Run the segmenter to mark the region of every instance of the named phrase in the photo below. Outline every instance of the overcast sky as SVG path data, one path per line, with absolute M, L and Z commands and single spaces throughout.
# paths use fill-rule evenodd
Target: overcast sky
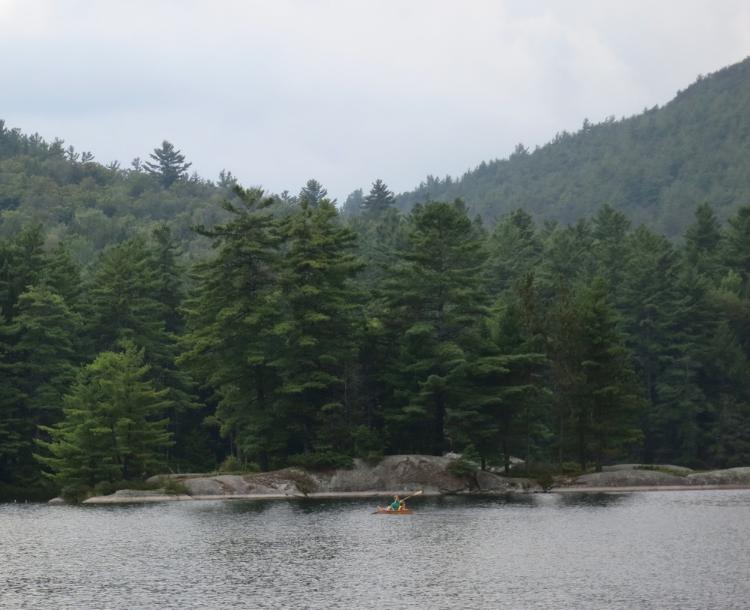
M 609 115 L 626 116 L 667 101 L 701 75 L 750 56 L 750 3 L 745 0 L 453 0 L 265 0 L 107 0 L 0 0 L 0 116 L 10 126 L 51 139 L 58 137 L 106 163 L 116 160 L 127 166 L 136 155 L 143 158 L 166 138 L 182 150 L 202 177 L 215 179 L 223 167 L 233 172 L 244 185 L 260 185 L 272 192 L 295 191 L 310 177 L 318 178 L 340 201 L 356 187 L 368 188 L 378 176 L 398 192 L 414 187 L 427 175 L 459 175 L 483 160 L 506 157 L 519 141 L 530 147 L 547 142 L 560 130 L 577 130 L 585 117 L 596 123 Z

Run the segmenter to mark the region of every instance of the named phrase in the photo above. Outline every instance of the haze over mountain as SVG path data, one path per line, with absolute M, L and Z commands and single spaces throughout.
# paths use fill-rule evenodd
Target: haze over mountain
M 625 213 L 634 223 L 644 223 L 671 237 L 679 235 L 690 222 L 696 205 L 709 202 L 723 221 L 737 207 L 750 202 L 750 58 L 704 77 L 700 77 L 663 107 L 653 107 L 636 116 L 618 120 L 613 117 L 599 124 L 584 123 L 577 133 L 560 132 L 553 141 L 530 152 L 521 144 L 509 158 L 484 162 L 458 179 L 429 177 L 414 190 L 399 195 L 398 204 L 404 210 L 424 200 L 448 201 L 459 197 L 476 213 L 491 221 L 521 207 L 538 220 L 555 220 L 568 223 L 590 216 L 602 205 L 607 204 Z

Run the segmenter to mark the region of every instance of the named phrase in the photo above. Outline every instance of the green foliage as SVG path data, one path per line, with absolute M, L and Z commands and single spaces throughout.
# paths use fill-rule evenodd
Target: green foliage
M 396 200 L 393 193 L 381 179 L 377 179 L 373 184 L 371 189 L 367 196 L 362 200 L 361 207 L 362 214 L 366 217 L 379 217 L 385 213 L 394 206 Z
M 344 392 L 345 363 L 355 357 L 356 351 L 354 328 L 358 306 L 356 293 L 351 281 L 362 266 L 354 254 L 354 233 L 339 223 L 336 210 L 330 202 L 322 199 L 315 208 L 304 204 L 299 210 L 285 219 L 281 227 L 288 248 L 280 278 L 281 300 L 281 318 L 272 330 L 279 347 L 272 364 L 281 382 L 278 388 L 278 395 L 287 416 L 287 425 L 292 433 L 288 443 L 306 453 L 316 450 L 316 446 L 332 446 L 337 451 L 348 449 L 350 440 L 346 424 L 346 408 Z
M 330 450 L 325 450 L 304 454 L 297 454 L 289 456 L 289 464 L 313 471 L 318 471 L 336 469 L 348 469 L 353 467 L 353 460 L 350 456 Z
M 383 287 L 387 305 L 382 315 L 387 337 L 393 349 L 386 371 L 386 379 L 395 389 L 385 414 L 393 444 L 409 447 L 414 451 L 439 455 L 447 448 L 445 423 L 447 413 L 459 399 L 453 383 L 463 374 L 472 347 L 477 341 L 478 323 L 487 302 L 481 283 L 481 272 L 485 257 L 480 235 L 466 214 L 465 208 L 460 201 L 453 204 L 431 203 L 416 207 L 409 220 L 407 240 L 397 263 Z
M 531 473 L 549 464 L 562 471 L 575 459 L 579 471 L 620 459 L 705 466 L 732 466 L 750 463 L 750 218 L 748 173 L 743 171 L 747 141 L 747 61 L 698 82 L 664 108 L 623 120 L 584 127 L 532 152 L 519 145 L 508 160 L 484 164 L 458 181 L 429 178 L 416 192 L 396 198 L 381 180 L 349 197 L 340 216 L 320 182 L 311 179 L 296 196 L 243 188 L 225 171 L 216 184 L 186 174 L 190 164 L 166 141 L 145 164 L 100 166 L 91 155 L 0 125 L 0 494 L 25 487 L 44 493 L 41 464 L 68 496 L 80 499 L 96 484 L 135 479 L 154 469 L 273 468 L 295 463 L 318 469 L 347 465 L 353 455 L 373 462 L 390 453 L 459 451 L 486 466 L 522 457 Z M 686 227 L 688 209 L 697 209 L 681 243 L 669 241 Z
M 276 356 L 277 340 L 271 331 L 280 321 L 280 238 L 277 221 L 269 210 L 274 202 L 259 190 L 235 188 L 236 204 L 226 201 L 223 205 L 232 218 L 229 222 L 211 227 L 197 227 L 198 231 L 213 241 L 217 255 L 196 266 L 194 273 L 195 290 L 186 303 L 186 332 L 182 338 L 182 353 L 178 361 L 190 369 L 194 376 L 210 389 L 217 404 L 214 416 L 221 435 L 229 440 L 231 454 L 240 462 L 256 458 L 266 470 L 276 454 L 284 452 L 286 441 L 279 411 L 274 408 L 273 393 L 279 381 L 272 359 Z
M 260 468 L 258 464 L 254 462 L 240 462 L 235 456 L 230 455 L 221 463 L 218 470 L 223 473 L 250 473 L 259 472 Z
M 371 464 L 375 464 L 381 461 L 383 457 L 383 441 L 380 434 L 364 425 L 360 425 L 352 431 L 353 452 L 354 456 L 362 459 Z
M 750 101 L 750 58 L 694 82 L 662 108 L 654 107 L 634 116 L 617 120 L 612 116 L 597 125 L 585 120 L 579 132 L 559 132 L 552 141 L 531 151 L 519 146 L 507 159 L 484 162 L 458 179 L 429 176 L 415 190 L 399 195 L 397 202 L 401 210 L 407 211 L 419 202 L 464 200 L 471 214 L 481 214 L 486 221 L 493 221 L 521 208 L 537 220 L 555 220 L 565 224 L 592 217 L 602 204 L 607 203 L 637 224 L 644 223 L 669 237 L 682 235 L 693 209 L 708 200 L 719 208 L 719 218 L 724 219 L 750 200 L 750 175 L 745 171 L 750 147 L 750 116 L 746 110 Z
M 454 476 L 461 478 L 475 474 L 478 469 L 477 464 L 462 457 L 451 460 L 446 468 L 446 471 Z
M 89 491 L 90 495 L 100 496 L 113 494 L 118 491 L 123 490 L 156 491 L 163 488 L 166 483 L 158 482 L 150 482 L 138 480 L 119 480 L 115 481 L 102 481 L 94 485 L 93 489 Z
M 189 495 L 189 491 L 183 482 L 177 479 L 173 478 L 168 478 L 163 482 L 163 486 L 164 492 L 168 495 Z
M 175 181 L 186 178 L 186 172 L 193 163 L 185 163 L 185 157 L 179 151 L 175 149 L 173 144 L 165 140 L 159 148 L 154 149 L 153 153 L 148 156 L 154 161 L 145 163 L 144 166 L 147 172 L 156 176 L 164 187 L 169 188 Z
M 165 419 L 157 419 L 168 405 L 166 390 L 156 390 L 152 381 L 147 378 L 148 367 L 143 364 L 143 352 L 129 343 L 122 352 L 103 352 L 89 365 L 82 369 L 75 384 L 64 398 L 64 418 L 53 427 L 42 427 L 51 437 L 51 441 L 37 440 L 43 452 L 35 457 L 51 471 L 50 475 L 61 489 L 91 487 L 99 483 L 141 478 L 163 466 L 164 452 L 172 443 Z

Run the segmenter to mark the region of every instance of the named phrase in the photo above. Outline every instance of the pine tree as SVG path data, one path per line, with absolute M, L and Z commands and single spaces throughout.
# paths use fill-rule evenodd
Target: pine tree
M 742 279 L 741 297 L 745 299 L 750 299 L 750 206 L 746 206 L 739 209 L 735 215 L 729 219 L 724 238 L 724 248 L 723 252 L 725 264 L 731 269 L 739 274 Z
M 719 223 L 712 208 L 707 202 L 695 208 L 695 222 L 686 229 L 685 236 L 685 251 L 687 263 L 694 267 L 698 272 L 708 277 L 714 282 L 718 281 L 719 263 L 719 253 L 721 245 L 721 232 Z
M 297 201 L 300 206 L 305 205 L 314 208 L 319 206 L 323 201 L 327 200 L 327 191 L 316 179 L 310 179 L 300 191 Z
M 699 436 L 697 418 L 706 400 L 699 386 L 700 351 L 709 322 L 703 306 L 705 292 L 701 289 L 702 277 L 692 268 L 685 274 L 673 246 L 663 237 L 656 235 L 640 226 L 627 240 L 627 268 L 621 292 L 627 341 L 633 352 L 635 364 L 648 405 L 643 424 L 644 435 L 643 458 L 647 461 L 672 461 L 695 463 Z M 692 295 L 689 286 L 690 281 L 698 282 Z
M 604 280 L 599 277 L 590 287 L 581 293 L 577 304 L 581 322 L 579 327 L 580 359 L 577 364 L 580 372 L 580 383 L 577 403 L 573 412 L 577 435 L 579 463 L 584 471 L 590 458 L 594 463 L 599 472 L 605 460 L 615 456 L 625 447 L 636 444 L 640 439 L 640 432 L 637 426 L 642 402 L 622 334 L 618 327 L 617 314 L 608 301 Z
M 448 410 L 449 435 L 479 455 L 483 470 L 488 460 L 501 458 L 506 471 L 510 471 L 511 455 L 520 456 L 528 463 L 532 458 L 532 437 L 537 435 L 541 412 L 540 407 L 546 402 L 541 377 L 546 358 L 544 354 L 535 350 L 532 340 L 522 321 L 521 311 L 517 303 L 511 302 L 488 321 L 481 334 L 483 338 L 452 383 L 457 395 L 453 406 Z
M 514 284 L 524 277 L 538 265 L 541 259 L 542 245 L 536 233 L 532 218 L 522 210 L 518 210 L 496 225 L 489 241 L 489 257 L 487 273 L 488 286 L 492 294 L 496 295 L 501 294 L 513 288 Z
M 77 335 L 81 327 L 80 318 L 70 310 L 61 296 L 51 287 L 43 283 L 26 291 L 19 299 L 17 316 L 14 322 L 17 336 L 13 351 L 20 375 L 19 384 L 28 398 L 27 402 L 28 416 L 35 426 L 53 424 L 61 417 L 62 397 L 74 380 L 77 365 L 81 362 Z
M 361 206 L 363 215 L 367 217 L 376 217 L 380 216 L 395 205 L 395 195 L 389 190 L 387 186 L 381 179 L 377 179 L 373 184 L 371 189 L 367 196 L 363 199 Z
M 286 447 L 285 423 L 276 406 L 273 395 L 280 382 L 272 362 L 276 354 L 277 342 L 271 331 L 281 318 L 280 253 L 281 237 L 271 210 L 275 200 L 264 196 L 261 190 L 235 187 L 236 202 L 223 202 L 223 208 L 231 217 L 226 223 L 211 228 L 197 227 L 198 232 L 212 240 L 217 255 L 195 267 L 195 288 L 186 305 L 187 331 L 182 341 L 183 351 L 179 361 L 189 367 L 195 377 L 212 390 L 218 403 L 215 416 L 221 435 L 229 440 L 231 455 L 242 464 L 249 459 L 258 460 L 264 469 L 284 454 Z
M 73 259 L 69 249 L 61 243 L 47 255 L 42 276 L 45 283 L 62 297 L 67 307 L 73 310 L 79 308 L 82 295 L 82 285 L 80 269 Z
M 22 230 L 15 238 L 0 249 L 0 310 L 8 322 L 12 321 L 17 311 L 17 304 L 19 296 L 38 281 L 44 270 L 45 262 L 43 249 L 44 239 L 41 225 L 33 225 Z
M 362 189 L 361 188 L 354 191 L 348 195 L 341 209 L 341 213 L 342 217 L 349 219 L 356 217 L 360 214 L 364 198 Z
M 160 148 L 155 148 L 153 153 L 148 156 L 154 161 L 145 163 L 144 166 L 148 173 L 158 178 L 161 183 L 165 188 L 169 188 L 173 183 L 186 177 L 187 171 L 192 165 L 192 163 L 185 163 L 185 157 L 180 151 L 175 149 L 174 145 L 165 140 L 162 144 Z
M 178 271 L 171 257 L 169 240 L 153 249 L 144 239 L 134 238 L 106 250 L 100 257 L 89 288 L 85 316 L 85 330 L 94 353 L 116 349 L 126 340 L 145 350 L 145 359 L 150 368 L 149 374 L 159 389 L 168 388 L 170 403 L 180 411 L 194 407 L 190 379 L 175 363 L 178 353 L 177 338 L 167 325 L 179 326 L 179 315 L 174 311 L 175 299 L 179 298 L 179 289 L 175 284 Z
M 165 390 L 159 391 L 148 377 L 148 366 L 144 365 L 143 350 L 136 349 L 134 345 L 126 343 L 122 352 L 104 352 L 81 371 L 75 384 L 64 399 L 64 419 L 55 426 L 42 428 L 51 436 L 51 441 L 39 441 L 39 446 L 45 450 L 36 458 L 51 470 L 51 476 L 57 485 L 64 490 L 90 488 L 99 483 L 143 478 L 162 466 L 163 453 L 172 443 L 167 428 L 167 421 L 159 417 L 168 407 Z
M 21 385 L 22 371 L 13 354 L 13 347 L 17 339 L 18 329 L 16 325 L 9 324 L 0 313 L 0 483 L 9 483 L 17 477 L 22 466 L 24 449 L 28 447 L 34 430 L 25 408 L 28 398 Z
M 355 233 L 341 225 L 335 207 L 330 202 L 321 201 L 316 208 L 303 202 L 299 211 L 285 220 L 283 229 L 287 247 L 282 278 L 283 317 L 273 330 L 281 347 L 273 363 L 282 382 L 278 391 L 286 407 L 287 424 L 293 433 L 290 440 L 292 452 L 305 453 L 331 451 L 338 454 L 350 451 L 351 443 L 349 436 L 351 421 L 344 395 L 346 364 L 356 358 L 355 317 L 359 308 L 351 279 L 362 268 L 354 253 Z
M 164 307 L 165 317 L 165 329 L 170 333 L 179 334 L 185 325 L 180 312 L 180 308 L 185 297 L 184 290 L 184 272 L 179 261 L 181 254 L 181 250 L 168 225 L 160 224 L 152 232 L 152 238 L 153 242 L 150 248 L 151 259 L 150 263 L 154 274 L 156 289 L 152 296 Z
M 170 342 L 166 339 L 165 316 L 165 306 L 156 299 L 155 275 L 147 244 L 142 238 L 136 238 L 107 249 L 98 260 L 89 289 L 86 317 L 87 332 L 92 342 L 95 353 L 113 350 L 124 339 L 146 348 L 147 359 L 151 362 L 165 358 L 164 347 Z
M 626 236 L 630 228 L 630 224 L 625 215 L 608 205 L 604 205 L 594 217 L 592 225 L 592 253 L 596 262 L 596 273 L 602 277 L 606 284 L 606 288 L 615 303 L 619 303 L 619 292 L 625 272 L 626 248 Z
M 431 203 L 416 206 L 409 220 L 408 240 L 405 249 L 399 253 L 401 261 L 392 271 L 392 278 L 384 285 L 387 307 L 383 321 L 395 350 L 387 375 L 388 383 L 393 389 L 386 415 L 392 444 L 413 450 L 441 454 L 447 447 L 445 433 L 446 412 L 451 406 L 450 381 L 470 357 L 471 346 L 475 343 L 479 319 L 484 312 L 486 297 L 482 291 L 480 275 L 485 259 L 481 238 L 460 201 L 453 204 Z

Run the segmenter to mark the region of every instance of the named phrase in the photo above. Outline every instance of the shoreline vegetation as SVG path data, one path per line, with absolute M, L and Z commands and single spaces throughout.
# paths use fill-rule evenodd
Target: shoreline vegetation
M 456 458 L 419 455 L 387 456 L 375 466 L 358 459 L 351 469 L 337 469 L 321 472 L 308 471 L 300 468 L 288 468 L 272 472 L 232 474 L 210 473 L 166 474 L 149 478 L 146 483 L 154 485 L 154 489 L 121 489 L 112 494 L 95 496 L 85 499 L 82 504 L 100 505 L 203 500 L 268 500 L 376 498 L 413 493 L 420 489 L 425 496 L 464 495 L 500 495 L 508 493 L 560 493 L 662 491 L 730 489 L 750 489 L 750 467 L 744 467 L 701 472 L 670 465 L 621 464 L 607 467 L 603 472 L 583 474 L 579 476 L 556 476 L 548 479 L 500 475 L 491 471 L 456 469 Z M 54 498 L 50 503 L 63 504 L 62 498 Z

